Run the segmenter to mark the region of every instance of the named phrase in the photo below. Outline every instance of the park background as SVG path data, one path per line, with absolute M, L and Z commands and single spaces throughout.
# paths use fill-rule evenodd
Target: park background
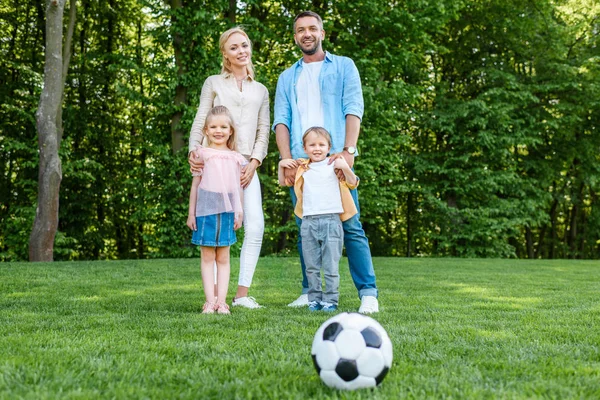
M 301 1 L 69 0 L 64 13 L 64 36 L 75 9 L 68 73 L 65 78 L 58 154 L 62 163 L 58 227 L 53 252 L 53 260 L 76 260 L 197 257 L 185 225 L 190 179 L 186 157 L 188 135 L 205 78 L 220 71 L 219 35 L 231 26 L 242 25 L 251 36 L 256 78 L 268 87 L 273 104 L 277 76 L 301 56 L 292 39 L 293 16 L 309 8 L 323 15 L 326 34 L 324 50 L 353 58 L 362 77 L 365 106 L 356 171 L 361 178 L 360 195 L 362 220 L 375 256 L 498 257 L 539 258 L 600 258 L 600 48 L 600 5 L 594 0 L 515 0 Z M 0 261 L 27 261 L 29 242 L 36 213 L 39 161 L 36 117 L 44 80 L 46 0 L 0 1 Z M 295 229 L 288 192 L 276 185 L 278 154 L 273 133 L 268 155 L 260 169 L 266 224 L 263 255 L 295 255 Z

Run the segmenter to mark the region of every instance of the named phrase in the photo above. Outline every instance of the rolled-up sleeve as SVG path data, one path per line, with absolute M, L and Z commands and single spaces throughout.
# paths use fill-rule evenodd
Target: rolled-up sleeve
M 345 65 L 343 69 L 344 75 L 342 105 L 344 116 L 350 115 L 354 115 L 362 120 L 364 109 L 364 103 L 359 72 L 354 63 L 350 58 L 344 58 Z
M 190 132 L 188 152 L 194 150 L 196 145 L 201 145 L 204 137 L 203 130 L 206 117 L 213 105 L 215 94 L 213 87 L 212 79 L 209 77 L 204 82 L 201 93 L 199 106 Z
M 282 124 L 286 126 L 291 132 L 291 113 L 292 115 L 291 105 L 289 97 L 289 91 L 287 87 L 289 85 L 286 72 L 285 72 L 280 75 L 277 85 L 275 98 L 274 111 L 274 119 L 272 129 L 274 132 L 277 125 Z
M 269 95 L 268 90 L 264 87 L 264 94 L 258 115 L 256 138 L 250 157 L 256 159 L 261 164 L 267 154 L 269 141 L 270 127 L 270 116 Z

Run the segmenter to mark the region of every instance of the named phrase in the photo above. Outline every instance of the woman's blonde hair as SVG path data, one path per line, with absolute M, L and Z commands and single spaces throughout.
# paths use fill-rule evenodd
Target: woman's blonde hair
M 206 132 L 208 129 L 210 119 L 216 116 L 226 116 L 229 120 L 231 134 L 227 141 L 227 147 L 233 151 L 237 151 L 236 138 L 236 130 L 232 114 L 225 106 L 220 105 L 214 107 L 210 109 L 205 119 L 203 131 Z M 210 145 L 210 137 L 206 136 L 207 141 Z
M 250 52 L 249 62 L 247 66 L 247 73 L 250 77 L 254 79 L 254 70 L 251 57 L 252 53 L 252 45 L 250 40 L 247 34 L 241 27 L 237 26 L 226 31 L 220 36 L 219 42 L 219 46 L 222 56 L 222 68 L 221 73 L 232 73 L 231 64 L 229 60 L 225 56 L 225 45 L 227 41 L 232 35 L 237 33 L 243 35 L 248 41 Z

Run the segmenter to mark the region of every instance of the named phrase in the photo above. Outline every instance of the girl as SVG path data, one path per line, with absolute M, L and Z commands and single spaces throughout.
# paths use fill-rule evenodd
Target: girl
M 199 158 L 205 163 L 202 173 L 193 173 L 193 178 L 190 196 L 187 226 L 193 230 L 192 243 L 201 246 L 201 273 L 206 301 L 203 307 L 203 314 L 230 314 L 226 299 L 230 274 L 230 246 L 236 242 L 235 230 L 241 227 L 243 219 L 243 190 L 240 183 L 242 166 L 246 164 L 245 158 L 236 151 L 236 138 L 232 115 L 225 106 L 216 106 L 209 111 L 205 120 L 203 132 L 207 140 L 207 147 L 198 146 L 196 150 Z M 216 262 L 217 287 L 215 292 L 215 272 L 212 265 Z
M 235 27 L 226 31 L 221 35 L 219 43 L 222 59 L 222 69 L 220 74 L 208 77 L 203 85 L 198 110 L 190 133 L 189 144 L 189 160 L 192 170 L 199 171 L 203 166 L 195 151 L 196 145 L 203 144 L 204 136 L 202 130 L 208 111 L 216 105 L 225 105 L 235 117 L 237 150 L 249 161 L 242 169 L 241 182 L 244 189 L 244 237 L 240 257 L 240 267 L 237 291 L 232 305 L 255 309 L 262 307 L 248 294 L 260 255 L 264 230 L 264 219 L 260 183 L 256 170 L 267 154 L 270 130 L 269 96 L 267 88 L 255 79 L 252 61 L 252 49 L 250 39 L 244 30 L 239 27 Z

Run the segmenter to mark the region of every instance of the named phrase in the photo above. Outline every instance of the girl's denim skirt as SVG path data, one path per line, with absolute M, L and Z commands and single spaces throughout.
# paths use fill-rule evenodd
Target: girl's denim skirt
M 196 216 L 197 230 L 192 232 L 192 238 L 191 242 L 196 245 L 208 247 L 225 247 L 234 244 L 237 240 L 234 229 L 234 221 L 235 215 L 231 212 L 228 212 L 219 214 L 197 217 Z

